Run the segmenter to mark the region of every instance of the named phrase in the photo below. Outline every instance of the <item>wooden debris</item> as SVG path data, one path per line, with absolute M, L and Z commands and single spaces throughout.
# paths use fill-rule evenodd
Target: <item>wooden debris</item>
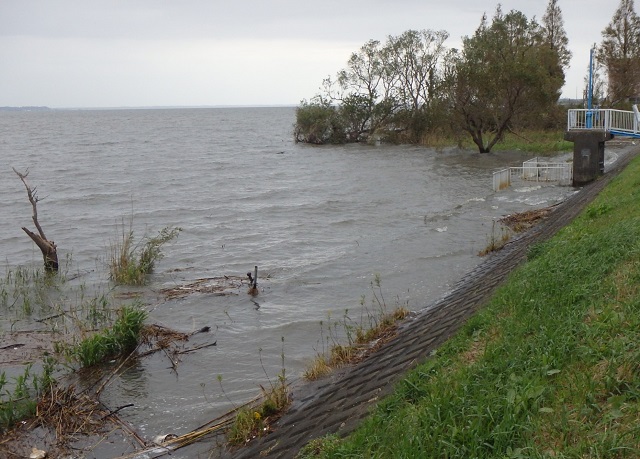
M 202 278 L 186 284 L 164 289 L 160 291 L 167 299 L 177 299 L 182 298 L 194 293 L 213 294 L 218 296 L 237 295 L 240 288 L 247 285 L 246 279 L 236 276 L 223 276 L 219 277 Z
M 499 219 L 499 222 L 505 225 L 516 233 L 523 232 L 529 229 L 548 217 L 553 211 L 557 205 L 548 207 L 512 214 Z

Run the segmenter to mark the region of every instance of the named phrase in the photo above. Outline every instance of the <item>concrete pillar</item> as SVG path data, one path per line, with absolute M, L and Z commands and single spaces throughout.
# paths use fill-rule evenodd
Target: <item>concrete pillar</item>
M 581 186 L 594 180 L 604 173 L 604 155 L 605 141 L 613 139 L 612 134 L 603 130 L 591 129 L 593 130 L 587 130 L 567 131 L 563 139 L 574 142 L 573 167 L 573 186 Z

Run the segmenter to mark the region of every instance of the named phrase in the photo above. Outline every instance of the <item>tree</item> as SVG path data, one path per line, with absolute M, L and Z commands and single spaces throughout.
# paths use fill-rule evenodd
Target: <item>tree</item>
M 615 12 L 610 23 L 602 32 L 603 40 L 597 51 L 597 59 L 606 71 L 608 79 L 608 98 L 611 105 L 615 105 L 625 102 L 631 98 L 637 98 L 640 94 L 640 19 L 635 12 L 633 0 L 621 0 L 619 7 Z
M 40 249 L 43 255 L 45 271 L 50 272 L 58 272 L 58 264 L 57 247 L 53 240 L 48 240 L 38 220 L 37 207 L 38 198 L 36 188 L 29 186 L 26 180 L 29 172 L 28 170 L 23 173 L 18 172 L 14 167 L 13 170 L 18 176 L 26 188 L 28 198 L 32 206 L 32 219 L 36 227 L 38 234 L 31 231 L 25 227 L 22 227 L 23 231 L 27 234 Z
M 383 125 L 392 113 L 396 105 L 390 99 L 390 88 L 385 78 L 385 70 L 381 52 L 380 42 L 376 40 L 370 40 L 357 52 L 352 54 L 348 62 L 347 67 L 339 72 L 337 78 L 337 90 L 328 92 L 332 100 L 339 103 L 348 134 L 346 136 L 349 141 L 360 141 Z
M 345 136 L 345 129 L 340 114 L 335 106 L 332 105 L 330 101 L 316 95 L 311 101 L 302 101 L 301 105 L 296 110 L 296 123 L 294 129 L 294 138 L 296 142 L 302 142 L 321 145 L 328 143 L 342 143 L 346 141 Z
M 397 37 L 389 36 L 384 46 L 379 41 L 370 40 L 351 56 L 345 69 L 339 71 L 335 80 L 328 78 L 324 80 L 321 93 L 299 107 L 296 116 L 295 136 L 297 141 L 316 143 L 339 142 L 357 142 L 366 140 L 376 132 L 396 133 L 407 132 L 412 136 L 414 141 L 418 141 L 429 124 L 430 110 L 438 92 L 440 81 L 438 67 L 445 52 L 444 42 L 448 36 L 446 32 L 420 31 L 410 30 Z
M 437 97 L 441 79 L 438 70 L 446 51 L 444 43 L 448 37 L 448 33 L 444 31 L 420 30 L 409 30 L 398 36 L 389 36 L 386 44 L 382 51 L 382 58 L 385 64 L 385 77 L 386 87 L 390 87 L 390 99 L 397 103 L 393 119 L 393 126 L 396 132 L 405 132 L 413 142 L 419 142 L 425 131 L 429 129 L 433 118 L 432 108 Z
M 544 39 L 551 49 L 557 53 L 559 62 L 564 71 L 569 67 L 572 54 L 568 48 L 568 38 L 564 26 L 561 9 L 558 5 L 558 0 L 550 0 L 545 13 L 542 18 L 542 23 Z
M 523 13 L 513 10 L 504 15 L 499 6 L 489 26 L 485 15 L 474 35 L 463 39 L 463 50 L 457 55 L 455 76 L 449 89 L 452 106 L 454 125 L 470 134 L 481 153 L 487 153 L 503 137 L 505 132 L 518 124 L 519 120 L 532 114 L 540 114 L 553 109 L 560 95 L 560 90 L 564 82 L 563 72 L 558 70 L 560 65 L 558 53 L 549 47 L 542 28 L 533 20 L 529 21 Z

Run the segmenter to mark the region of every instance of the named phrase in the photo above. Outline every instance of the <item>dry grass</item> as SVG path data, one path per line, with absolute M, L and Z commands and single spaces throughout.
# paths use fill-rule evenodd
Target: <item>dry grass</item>
M 61 457 L 72 452 L 70 445 L 80 437 L 87 437 L 104 434 L 115 427 L 114 421 L 107 410 L 96 400 L 83 393 L 77 393 L 73 386 L 62 388 L 54 386 L 38 401 L 36 413 L 34 417 L 19 424 L 14 428 L 4 433 L 3 439 L 0 443 L 0 457 L 28 457 L 36 440 L 24 435 L 37 429 L 41 430 L 37 442 L 40 449 L 44 449 L 47 453 L 47 457 Z
M 321 353 L 317 355 L 304 371 L 303 376 L 306 380 L 313 381 L 321 378 L 329 374 L 335 369 L 354 364 L 362 360 L 396 335 L 398 322 L 406 318 L 410 311 L 403 307 L 399 307 L 390 313 L 382 315 L 377 321 L 376 325 L 368 329 L 358 326 L 355 331 L 355 342 L 345 345 L 336 343 L 329 349 L 328 353 Z
M 555 208 L 555 206 L 551 206 L 545 208 L 527 211 L 525 212 L 512 214 L 500 219 L 499 222 L 505 225 L 516 233 L 524 232 L 547 218 Z

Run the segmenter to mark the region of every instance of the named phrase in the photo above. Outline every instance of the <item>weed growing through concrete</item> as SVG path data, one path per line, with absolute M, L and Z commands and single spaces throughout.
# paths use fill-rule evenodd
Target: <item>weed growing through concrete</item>
M 262 361 L 262 349 L 259 350 L 260 362 L 269 384 L 267 388 L 261 385 L 261 394 L 258 404 L 249 404 L 237 409 L 235 420 L 228 431 L 228 441 L 232 444 L 242 444 L 269 432 L 271 423 L 278 419 L 291 403 L 288 384 L 286 376 L 284 348 L 284 338 L 282 336 L 281 369 L 276 382 L 272 381 L 267 372 Z
M 484 256 L 489 254 L 489 253 L 497 251 L 503 248 L 510 239 L 511 235 L 508 229 L 501 225 L 500 224 L 500 228 L 499 235 L 496 229 L 496 223 L 495 219 L 492 223 L 492 230 L 489 239 L 488 245 L 484 249 L 479 252 L 478 256 Z
M 303 375 L 306 380 L 316 380 L 330 373 L 336 368 L 357 362 L 373 349 L 375 344 L 390 338 L 394 334 L 396 323 L 407 317 L 409 311 L 405 306 L 397 304 L 393 311 L 388 310 L 382 291 L 382 281 L 379 274 L 375 274 L 371 286 L 372 297 L 370 310 L 366 305 L 366 296 L 361 296 L 361 316 L 359 322 L 353 321 L 349 315 L 349 309 L 345 310 L 341 320 L 333 322 L 328 318 L 325 337 L 325 322 L 320 322 L 321 330 L 322 349 L 307 367 Z M 341 342 L 340 336 L 346 337 L 346 343 Z

